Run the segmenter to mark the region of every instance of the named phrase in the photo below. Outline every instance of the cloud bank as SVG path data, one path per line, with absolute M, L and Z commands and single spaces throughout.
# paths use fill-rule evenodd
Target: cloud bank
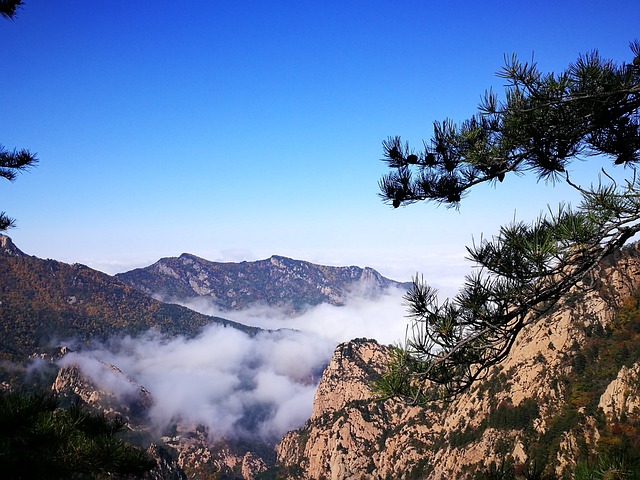
M 328 304 L 321 304 L 293 317 L 283 309 L 261 305 L 255 305 L 248 309 L 237 311 L 222 311 L 206 298 L 200 298 L 179 302 L 182 305 L 204 314 L 226 318 L 244 324 L 269 329 L 294 329 L 331 341 L 335 344 L 361 337 L 372 338 L 383 344 L 392 344 L 404 340 L 407 322 L 406 313 L 403 297 L 406 291 L 399 288 L 388 288 L 382 292 L 380 296 L 373 298 L 355 293 L 349 296 L 343 306 L 336 306 Z
M 149 390 L 155 401 L 149 412 L 149 418 L 158 431 L 163 431 L 177 421 L 205 425 L 212 439 L 222 437 L 231 438 L 260 439 L 270 442 L 276 441 L 288 431 L 302 426 L 311 414 L 313 399 L 322 371 L 329 361 L 337 343 L 359 337 L 375 338 L 383 344 L 404 340 L 406 321 L 402 304 L 402 291 L 391 289 L 376 300 L 352 297 L 344 307 L 321 305 L 295 317 L 288 316 L 276 309 L 254 307 L 248 311 L 220 313 L 204 302 L 189 305 L 208 314 L 217 314 L 247 324 L 277 330 L 265 331 L 253 337 L 232 328 L 213 326 L 206 329 L 196 338 L 173 337 L 169 338 L 150 332 L 142 337 L 114 339 L 108 344 L 63 357 L 62 364 L 75 364 L 102 389 L 121 398 L 130 394 L 131 385 L 101 368 L 98 361 L 115 365 L 133 381 Z

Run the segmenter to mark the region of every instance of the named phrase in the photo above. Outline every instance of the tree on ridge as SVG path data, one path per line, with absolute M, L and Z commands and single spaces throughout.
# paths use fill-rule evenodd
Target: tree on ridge
M 391 171 L 379 181 L 381 199 L 395 208 L 425 201 L 457 208 L 469 190 L 478 184 L 487 183 L 497 186 L 514 175 L 529 173 L 550 184 L 565 182 L 581 194 L 581 204 L 574 209 L 564 203 L 531 223 L 519 222 L 503 226 L 494 238 L 484 238 L 466 249 L 476 267 L 455 297 L 440 302 L 436 290 L 417 277 L 405 297 L 412 326 L 404 347 L 395 349 L 387 371 L 376 384 L 381 396 L 400 396 L 413 403 L 425 403 L 438 398 L 452 398 L 466 389 L 508 355 L 519 332 L 551 309 L 572 288 L 588 284 L 590 271 L 606 256 L 619 249 L 640 230 L 640 181 L 636 172 L 640 159 L 640 41 L 631 42 L 632 62 L 619 65 L 603 58 L 596 51 L 580 56 L 561 73 L 542 74 L 535 63 L 522 63 L 516 56 L 506 57 L 505 65 L 497 76 L 507 81 L 504 101 L 491 90 L 486 92 L 475 115 L 458 125 L 450 120 L 435 122 L 432 138 L 417 150 L 395 136 L 383 142 L 384 159 Z M 575 161 L 597 156 L 611 159 L 613 168 L 625 168 L 626 180 L 620 185 L 603 169 L 596 184 L 584 188 L 573 181 L 568 167 Z

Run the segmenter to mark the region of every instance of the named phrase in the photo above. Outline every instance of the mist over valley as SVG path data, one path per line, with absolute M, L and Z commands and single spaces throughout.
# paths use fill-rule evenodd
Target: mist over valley
M 403 340 L 405 323 L 401 297 L 407 285 L 387 279 L 371 269 L 356 267 L 327 267 L 275 256 L 263 261 L 219 264 L 185 254 L 175 259 L 163 259 L 149 267 L 111 277 L 83 266 L 39 259 L 22 252 L 8 237 L 3 236 L 0 263 L 5 274 L 0 281 L 4 292 L 2 320 L 15 333 L 4 338 L 2 355 L 14 364 L 26 361 L 29 356 L 67 345 L 71 351 L 54 362 L 60 367 L 77 366 L 99 389 L 116 398 L 126 399 L 133 384 L 146 388 L 154 400 L 146 414 L 154 432 L 165 432 L 178 422 L 206 427 L 208 439 L 249 439 L 273 444 L 287 432 L 302 425 L 311 413 L 313 397 L 321 375 L 337 344 L 358 337 L 375 338 L 386 344 Z M 123 377 L 115 376 L 105 365 L 114 365 Z M 264 293 L 251 303 L 252 289 Z M 229 303 L 237 291 L 242 303 Z M 42 363 L 41 359 L 30 367 L 33 372 Z M 41 325 L 34 331 L 26 325 Z M 171 303 L 161 302 L 159 298 L 170 299 Z M 133 279 L 147 279 L 137 284 Z

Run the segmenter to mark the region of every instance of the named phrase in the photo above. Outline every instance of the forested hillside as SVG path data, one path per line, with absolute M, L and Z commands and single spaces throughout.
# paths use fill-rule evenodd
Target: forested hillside
M 203 315 L 183 307 L 156 301 L 113 277 L 79 264 L 70 265 L 53 260 L 45 260 L 24 254 L 5 235 L 0 237 L 0 358 L 18 360 L 63 341 L 89 342 L 93 340 L 104 340 L 111 336 L 136 335 L 151 329 L 171 335 L 195 336 L 204 326 L 216 323 L 239 329 L 248 333 L 257 332 L 256 328 L 246 326 L 220 318 Z

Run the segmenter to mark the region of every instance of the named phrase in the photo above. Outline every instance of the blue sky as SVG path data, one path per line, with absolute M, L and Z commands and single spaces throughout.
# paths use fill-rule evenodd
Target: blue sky
M 580 54 L 597 48 L 603 55 L 623 62 L 631 59 L 628 42 L 639 36 L 640 3 L 636 0 L 616 1 L 463 2 L 399 1 L 272 1 L 106 2 L 29 0 L 15 21 L 0 21 L 3 73 L 0 77 L 0 143 L 9 148 L 26 147 L 37 153 L 41 164 L 12 183 L 0 183 L 0 208 L 18 220 L 18 227 L 7 233 L 29 255 L 87 264 L 112 274 L 186 252 L 214 260 L 253 260 L 277 254 L 328 264 L 372 266 L 390 277 L 406 281 L 417 270 L 445 290 L 459 283 L 469 265 L 460 266 L 465 244 L 515 217 L 528 220 L 548 205 L 572 196 L 566 189 L 548 187 L 528 177 L 471 193 L 459 212 L 426 204 L 395 210 L 379 202 L 377 183 L 384 170 L 381 141 L 395 134 L 417 144 L 430 135 L 433 121 L 449 117 L 459 122 L 474 113 L 482 91 L 491 86 L 502 89 L 495 75 L 507 53 L 536 59 L 543 70 L 560 70 Z

